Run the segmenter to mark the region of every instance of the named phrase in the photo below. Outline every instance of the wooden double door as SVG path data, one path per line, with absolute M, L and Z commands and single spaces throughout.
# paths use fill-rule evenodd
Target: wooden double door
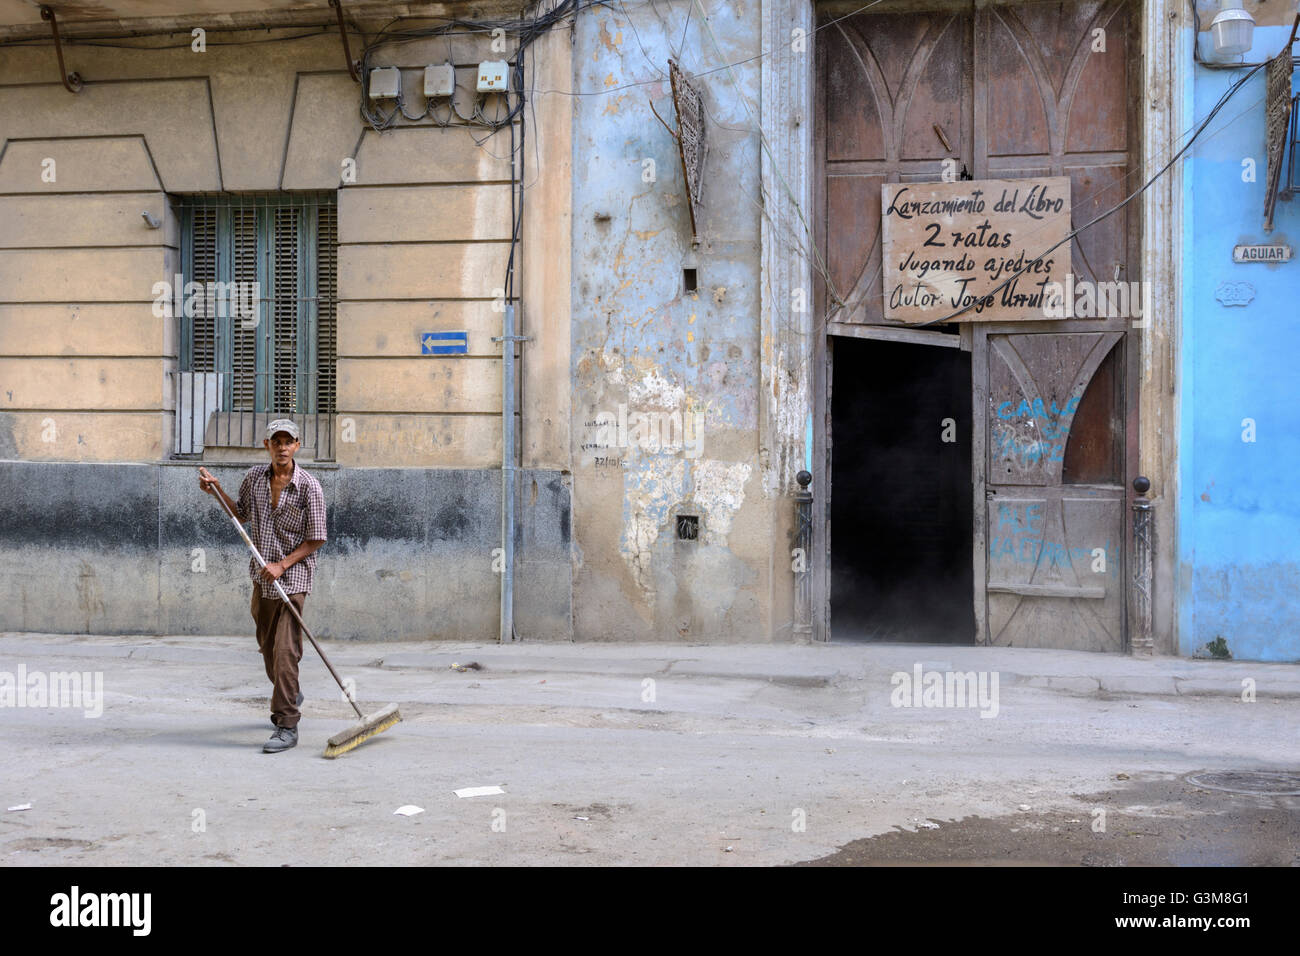
M 815 303 L 826 334 L 887 337 L 901 327 L 885 319 L 881 289 L 881 185 L 888 182 L 939 181 L 947 168 L 974 180 L 1068 176 L 1075 229 L 1117 206 L 1121 207 L 1073 238 L 1072 269 L 1077 284 L 1123 282 L 1136 298 L 1123 313 L 1031 322 L 971 322 L 952 330 L 971 359 L 973 526 L 976 641 L 1000 645 L 1117 651 L 1125 649 L 1126 543 L 1129 539 L 1128 479 L 1136 465 L 1136 337 L 1141 334 L 1140 204 L 1122 202 L 1141 186 L 1137 4 L 1128 0 L 1081 0 L 849 16 L 834 5 L 818 12 L 823 28 L 817 35 L 817 206 L 824 272 Z M 836 494 L 870 494 L 870 489 L 823 488 L 825 504 Z M 827 403 L 827 470 L 835 441 Z M 935 337 L 936 348 L 953 342 Z

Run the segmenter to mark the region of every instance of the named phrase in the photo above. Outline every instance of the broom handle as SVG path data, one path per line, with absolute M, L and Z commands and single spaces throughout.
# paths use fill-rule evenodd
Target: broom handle
M 278 580 L 272 582 L 279 595 L 295 618 L 359 717 L 364 720 L 364 716 L 344 684 Z M 217 499 L 261 567 L 265 569 L 266 563 L 245 529 L 220 494 L 215 494 Z M 254 581 L 254 586 L 260 587 L 260 581 Z

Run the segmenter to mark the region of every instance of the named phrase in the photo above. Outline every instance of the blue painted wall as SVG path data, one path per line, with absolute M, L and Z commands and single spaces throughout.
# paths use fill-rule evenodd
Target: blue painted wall
M 1300 246 L 1300 198 L 1278 204 L 1272 233 L 1262 231 L 1266 181 L 1264 75 L 1262 70 L 1236 93 L 1193 147 L 1184 169 L 1185 244 L 1179 441 L 1178 594 L 1180 652 L 1189 655 L 1221 636 L 1235 659 L 1300 661 L 1300 261 L 1278 264 L 1233 264 L 1232 251 L 1235 244 L 1283 243 Z M 1245 70 L 1210 70 L 1197 66 L 1186 97 L 1187 113 L 1198 124 Z M 1258 61 L 1279 52 L 1289 35 L 1289 28 L 1257 27 L 1250 61 Z M 1225 283 L 1249 283 L 1254 296 L 1246 306 L 1227 306 L 1216 299 Z M 1255 182 L 1243 182 L 1243 159 L 1255 160 Z M 1211 50 L 1210 36 L 1201 34 L 1202 51 Z M 1184 47 L 1190 59 L 1192 36 L 1188 30 Z M 1249 439 L 1247 418 L 1254 421 L 1254 442 Z
M 575 573 L 574 634 L 581 640 L 762 640 L 772 631 L 767 618 L 772 589 L 773 511 L 762 492 L 759 468 L 761 191 L 758 116 L 760 96 L 760 6 L 755 0 L 699 5 L 687 0 L 584 8 L 574 28 L 574 114 L 572 317 L 574 530 L 579 563 Z M 706 142 L 698 249 L 692 249 L 690 220 L 677 144 L 656 114 L 671 128 L 677 125 L 668 72 L 670 56 L 693 75 L 706 105 Z M 698 425 L 700 447 L 687 450 L 609 438 L 597 423 L 623 413 L 640 416 L 675 416 Z M 678 541 L 674 515 L 698 516 L 698 539 Z M 696 269 L 697 289 L 687 290 L 683 270 Z

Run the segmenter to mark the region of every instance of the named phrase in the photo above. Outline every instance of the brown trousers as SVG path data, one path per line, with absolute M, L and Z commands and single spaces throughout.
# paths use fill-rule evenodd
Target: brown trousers
M 259 583 L 253 582 L 250 612 L 256 624 L 257 643 L 263 657 L 266 673 L 273 686 L 271 701 L 271 719 L 278 726 L 295 729 L 301 716 L 296 702 L 299 691 L 299 664 L 303 651 L 301 627 L 279 597 L 261 598 Z M 288 595 L 301 615 L 306 593 L 301 592 Z

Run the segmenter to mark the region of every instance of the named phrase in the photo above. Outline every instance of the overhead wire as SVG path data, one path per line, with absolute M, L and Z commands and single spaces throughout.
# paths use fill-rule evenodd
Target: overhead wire
M 755 128 L 760 147 L 766 153 L 771 170 L 794 210 L 808 239 L 809 247 L 815 257 L 815 261 L 802 251 L 802 236 L 798 241 L 804 259 L 822 278 L 828 293 L 840 301 L 822 251 L 819 247 L 812 227 L 800 201 L 787 181 L 761 127 L 755 118 L 747 97 L 743 92 L 730 64 L 726 64 L 725 68 L 740 101 Z M 710 18 L 703 5 L 703 0 L 693 0 L 701 9 L 702 21 L 715 51 L 721 58 L 722 52 L 710 23 Z M 846 15 L 828 21 L 812 30 L 808 36 L 814 36 L 823 29 L 828 28 L 881 2 L 881 0 L 871 0 L 871 2 Z M 774 301 L 772 305 L 774 313 L 780 316 L 780 312 Z M 769 215 L 768 220 L 774 228 L 779 229 Z
M 394 23 L 417 18 L 393 17 L 363 49 L 362 114 L 375 129 L 391 127 L 398 113 L 413 121 L 432 115 L 432 104 L 427 104 L 424 114 L 409 115 L 400 101 L 387 116 L 379 116 L 377 122 L 370 116 L 366 108 L 369 59 L 375 50 L 387 44 L 407 42 L 442 35 L 447 36 L 449 41 L 455 35 L 490 33 L 498 29 L 519 35 L 520 45 L 512 69 L 513 87 L 517 92 L 514 104 L 509 106 L 504 116 L 488 118 L 477 101 L 473 116 L 493 132 L 514 121 L 522 112 L 525 101 L 535 110 L 531 101 L 536 95 L 551 94 L 578 96 L 608 95 L 622 90 L 659 82 L 659 79 L 635 82 L 593 91 L 561 90 L 537 90 L 534 83 L 530 89 L 534 97 L 523 96 L 522 51 L 538 37 L 564 18 L 595 6 L 609 7 L 607 0 L 562 0 L 544 14 L 530 19 L 501 20 L 472 20 L 464 18 L 439 18 L 441 26 L 392 29 Z M 1234 69 L 1249 68 L 1250 72 L 1235 83 L 1201 124 L 1197 126 L 1190 140 L 1148 181 L 1121 202 L 1078 228 L 1030 263 L 1036 262 L 1066 241 L 1118 211 L 1142 193 L 1178 159 L 1204 131 L 1208 124 L 1226 102 L 1263 64 L 1220 64 L 1204 61 L 1199 54 L 1199 14 L 1195 7 L 1195 0 L 1191 0 L 1195 28 L 1193 34 L 1193 56 L 1197 64 L 1209 69 Z M 750 56 L 709 69 L 695 71 L 693 75 L 699 77 L 726 70 L 752 123 L 753 113 L 732 69 L 776 53 L 779 46 Z M 785 180 L 761 129 L 756 127 L 761 148 L 766 152 L 779 181 L 797 211 L 805 232 L 812 239 L 812 231 L 801 205 Z M 209 45 L 218 46 L 290 41 L 327 35 L 331 32 L 330 25 L 322 25 L 319 30 L 284 36 L 228 41 L 209 41 Z M 100 39 L 68 37 L 64 41 L 70 45 L 102 46 L 141 50 L 178 48 L 191 45 L 187 43 L 164 46 L 144 46 L 136 44 L 122 44 Z M 813 246 L 818 261 L 813 262 L 798 240 L 786 244 L 812 265 L 834 295 L 820 250 Z M 705 26 L 716 51 L 721 56 L 721 50 L 713 33 L 701 0 L 692 0 L 679 42 L 679 52 L 684 46 L 696 3 L 700 4 Z M 818 25 L 809 34 L 810 38 L 822 30 L 865 11 L 883 0 L 872 0 L 852 11 Z M 49 37 L 33 37 L 0 41 L 0 46 L 27 43 L 50 43 Z M 1122 179 L 1101 188 L 1087 199 L 1115 188 L 1141 172 L 1140 168 L 1132 171 Z M 460 115 L 452 97 L 452 110 L 463 123 L 442 123 L 433 117 L 437 125 L 476 125 Z M 931 325 L 946 321 L 967 311 L 969 307 L 923 325 Z M 653 64 L 633 23 L 638 43 L 647 61 Z M 626 0 L 618 0 L 624 16 L 631 22 Z M 710 118 L 716 126 L 741 131 L 720 123 L 709 113 Z M 634 1 L 631 6 L 644 6 L 648 0 Z M 512 169 L 516 147 L 511 145 Z M 482 148 L 487 140 L 476 140 L 476 144 Z M 994 291 L 998 291 L 1012 280 L 1008 279 Z M 234 29 L 281 29 L 271 27 Z M 663 72 L 655 65 L 656 71 L 662 79 Z M 769 215 L 768 224 L 776 227 Z
M 180 43 L 151 45 L 147 44 L 127 44 L 111 41 L 125 39 L 192 33 L 185 29 L 174 29 L 159 33 L 132 33 L 125 37 L 81 37 L 61 35 L 61 44 L 66 47 L 83 46 L 142 51 L 192 48 L 193 37 Z M 330 24 L 311 31 L 284 36 L 225 41 L 204 39 L 204 46 L 236 46 L 283 42 L 329 36 L 338 29 Z M 43 45 L 54 45 L 51 37 L 43 35 L 38 37 L 24 37 L 0 39 L 0 46 Z M 291 25 L 278 27 L 267 26 L 211 28 L 206 33 L 247 32 L 292 29 Z
M 577 97 L 607 95 L 625 90 L 660 82 L 659 80 L 644 80 L 624 84 L 603 89 L 586 91 L 549 89 L 534 91 L 538 94 L 551 94 Z M 775 54 L 777 47 L 772 50 L 766 50 L 739 60 L 727 62 L 714 68 L 694 71 L 693 76 L 698 78 L 746 64 Z M 808 32 L 809 38 L 821 30 L 838 23 L 843 20 L 859 14 L 885 0 L 869 0 L 871 1 L 848 13 L 828 21 Z M 587 6 L 608 6 L 607 0 L 593 0 Z
M 1149 180 L 1134 193 L 1088 222 L 1072 231 L 1067 238 L 1072 238 L 1084 230 L 1107 218 L 1136 198 L 1165 173 L 1204 131 L 1208 124 L 1232 95 L 1256 72 L 1261 65 L 1252 66 L 1251 71 L 1235 84 L 1211 113 L 1195 130 L 1190 140 Z M 529 105 L 536 95 L 553 94 L 576 96 L 597 95 L 608 95 L 623 90 L 661 82 L 664 73 L 651 58 L 627 9 L 626 0 L 617 0 L 624 16 L 628 19 L 642 54 L 658 75 L 659 79 L 636 81 L 593 91 L 563 90 L 537 90 L 534 82 L 531 88 L 534 97 L 528 97 Z M 828 290 L 839 301 L 828 273 L 824 258 L 814 242 L 812 257 L 797 235 L 793 240 L 779 235 L 780 227 L 767 212 L 765 206 L 746 192 L 747 198 L 759 206 L 779 242 L 799 255 L 812 266 L 826 284 Z M 790 199 L 806 234 L 812 239 L 812 230 L 803 209 L 784 178 L 761 128 L 755 127 L 751 130 L 727 126 L 719 122 L 706 105 L 705 109 L 714 125 L 735 131 L 757 133 L 761 147 L 767 154 L 778 180 Z M 777 53 L 775 48 L 732 62 L 726 62 L 714 68 L 694 71 L 693 76 L 698 77 L 726 70 L 743 106 L 753 123 L 753 111 L 734 74 L 733 68 Z M 454 29 L 458 22 L 464 28 L 464 21 L 453 21 L 440 28 L 406 31 L 398 31 L 392 42 L 451 32 L 489 32 L 497 26 L 496 22 L 488 21 L 475 24 L 474 28 Z M 692 0 L 679 44 L 683 47 L 695 5 L 700 4 L 704 24 L 716 52 L 721 56 L 721 49 L 708 21 L 709 17 L 701 0 Z M 810 36 L 868 9 L 882 0 L 874 0 L 850 12 L 821 24 L 810 31 Z M 559 10 L 576 13 L 593 6 L 611 6 L 606 0 L 591 0 L 587 4 L 575 5 L 566 2 L 559 5 L 546 16 L 550 17 Z M 1085 198 L 1093 199 L 1105 192 L 1115 189 L 1143 170 L 1139 168 L 1131 171 L 1122 179 L 1102 187 Z M 523 102 L 522 97 L 499 122 L 502 126 L 519 114 Z M 973 307 L 969 306 L 949 315 L 914 327 L 922 327 L 948 321 Z M 513 73 L 517 80 L 514 88 L 523 91 L 521 58 L 517 58 Z M 1062 240 L 1026 265 L 1031 266 L 1067 240 Z M 1024 272 L 1023 268 L 993 291 L 999 291 Z M 517 148 L 512 144 L 511 152 L 512 162 Z M 372 47 L 384 42 L 382 38 L 376 40 Z M 1230 68 L 1239 68 L 1241 64 L 1229 64 Z M 476 104 L 476 112 L 481 116 L 481 110 Z M 528 39 L 531 43 L 535 36 Z
M 1119 179 L 1106 186 L 1101 187 L 1092 193 L 1084 197 L 1084 200 L 1095 199 L 1101 195 L 1123 185 L 1132 179 L 1146 168 L 1145 164 L 1134 169 Z M 1262 97 L 1244 107 L 1237 113 L 1233 115 L 1231 119 L 1227 120 L 1222 128 L 1210 134 L 1207 138 L 1212 138 L 1220 134 L 1240 118 L 1248 113 L 1264 101 Z M 858 297 L 858 301 L 862 301 L 865 297 L 869 296 L 874 288 L 875 282 L 881 278 L 883 274 L 883 269 L 877 269 L 873 274 L 870 281 L 863 290 L 862 294 Z M 950 320 L 953 316 L 946 316 L 939 319 L 924 323 L 912 324 L 908 324 L 908 328 L 921 328 L 941 322 Z M 1119 207 L 1115 207 L 1098 217 L 1093 221 L 1075 231 L 1077 232 L 1081 231 L 1091 225 L 1095 222 L 1100 221 L 1116 211 Z M 1179 135 L 1178 139 L 1181 140 L 1187 137 L 1193 133 L 1194 128 L 1190 128 Z M 824 331 L 826 325 L 830 322 L 829 317 L 814 331 L 818 333 Z M 1158 174 L 1145 184 L 1139 192 L 1143 191 L 1155 182 L 1159 175 Z M 1192 145 L 1190 140 L 1183 149 L 1179 150 L 1179 155 Z M 1165 172 L 1172 163 L 1172 159 L 1161 171 L 1161 173 Z M 1048 254 L 1051 250 L 1050 249 L 1040 255 L 1039 259 Z M 1119 206 L 1126 204 L 1132 197 L 1128 199 L 1124 200 Z M 1158 159 L 1147 165 L 1153 165 Z M 1036 260 L 1031 260 L 1029 264 L 1030 265 Z M 1177 156 L 1173 157 L 1176 161 Z
M 765 204 L 757 200 L 738 183 L 736 188 L 759 209 L 760 214 L 768 223 L 777 239 L 781 241 L 797 255 L 808 261 L 807 252 L 797 244 L 797 240 L 793 243 L 788 242 L 778 235 L 781 227 L 771 216 Z M 648 65 L 658 73 L 660 77 L 666 79 L 667 75 L 659 67 L 648 53 L 641 38 L 640 33 L 627 9 L 624 0 L 618 0 L 624 16 L 627 19 L 642 55 Z M 701 100 L 701 105 L 713 125 L 727 130 L 749 134 L 755 132 L 755 128 L 734 127 L 721 123 L 713 114 L 705 101 Z M 694 7 L 693 3 L 688 6 L 688 15 L 680 41 L 681 48 L 683 48 Z M 827 273 L 820 272 L 829 285 L 831 279 Z M 665 35 L 668 29 L 665 24 Z
M 1063 238 L 1026 263 L 1015 273 L 1010 276 L 986 295 L 990 298 L 1005 288 L 1053 251 L 1085 230 L 1110 217 L 1142 194 L 1172 167 L 1177 160 L 1188 151 L 1235 93 L 1244 86 L 1247 81 L 1267 65 L 1261 63 L 1242 76 L 1229 88 L 1201 122 L 1195 128 L 1187 142 L 1173 154 L 1165 164 L 1136 190 L 1121 201 L 1083 225 L 1073 229 Z M 973 302 L 943 317 L 922 323 L 912 324 L 912 328 L 924 327 L 948 321 L 971 310 L 977 303 Z
M 1231 98 L 1264 64 L 1252 65 L 1249 73 L 1242 77 L 1224 94 L 1216 105 L 1202 121 L 1183 133 L 1178 139 L 1188 139 L 1158 170 L 1133 193 L 1081 226 L 1071 231 L 1068 236 L 1029 262 L 1024 267 L 993 290 L 990 295 L 998 292 L 1038 261 L 1065 242 L 1114 214 L 1142 194 L 1172 167 L 1175 162 L 1199 139 L 1217 115 Z M 796 237 L 796 241 L 782 243 L 788 248 L 794 249 L 798 255 L 813 268 L 825 284 L 826 291 L 841 305 L 845 304 L 836 292 L 821 255 L 815 244 L 813 248 L 817 253 L 817 259 L 813 260 Z M 773 167 L 799 215 L 802 225 L 811 238 L 811 229 L 803 212 L 802 207 L 783 178 L 761 130 L 757 129 L 761 146 L 766 150 L 773 163 Z M 1124 185 L 1147 168 L 1143 163 L 1136 168 L 1130 171 L 1121 179 L 1101 187 L 1083 198 L 1094 201 L 1105 193 Z M 764 217 L 772 227 L 772 235 L 781 243 L 780 229 L 767 212 L 766 205 L 753 198 L 742 187 L 741 191 L 760 208 Z M 948 321 L 970 310 L 974 303 L 953 313 L 925 323 L 909 324 L 909 328 L 921 328 Z M 696 76 L 725 69 L 730 75 L 732 66 L 748 62 L 756 58 L 751 57 L 731 63 L 727 63 L 713 70 L 695 72 Z M 720 49 L 708 23 L 708 17 L 703 8 L 702 0 L 693 0 L 692 8 L 695 2 L 700 4 L 706 27 L 716 51 L 721 55 Z M 740 90 L 733 73 L 731 78 L 742 104 L 753 121 L 753 116 L 746 97 Z M 814 335 L 823 333 L 830 318 L 824 318 L 818 326 L 812 330 Z M 852 15 L 847 15 L 821 25 L 811 32 L 817 32 Z M 722 126 L 705 106 L 706 112 L 715 125 Z M 618 89 L 645 84 L 637 83 L 614 88 L 606 92 L 613 92 Z M 780 317 L 780 309 L 774 300 L 773 305 L 774 312 Z M 872 279 L 872 286 L 879 277 L 879 271 Z M 765 51 L 764 55 L 772 51 Z
M 1236 69 L 1249 68 L 1249 72 L 1226 91 L 1204 121 L 1183 132 L 1178 138 L 1192 137 L 1159 170 L 1134 193 L 1088 222 L 1074 230 L 1039 256 L 1027 262 L 1024 268 L 1011 276 L 987 295 L 999 292 L 1045 256 L 1086 229 L 1112 215 L 1144 192 L 1186 152 L 1231 97 L 1260 69 L 1268 62 L 1219 64 L 1203 60 L 1199 55 L 1200 19 L 1192 0 L 1194 25 L 1193 36 L 1193 60 L 1197 65 L 1210 69 Z M 1143 165 L 1130 171 L 1120 179 L 1098 189 L 1083 199 L 1094 199 L 1123 185 L 1144 171 L 1147 166 Z M 974 302 L 950 314 L 924 323 L 908 325 L 914 328 L 920 328 L 948 321 L 974 308 Z M 1246 107 L 1224 125 L 1229 125 L 1261 102 L 1262 97 Z M 883 269 L 875 273 L 863 294 L 869 295 L 876 280 L 881 277 Z M 1293 58 L 1293 63 L 1300 63 L 1300 58 Z
M 694 9 L 693 5 L 688 5 L 688 13 L 679 42 L 677 50 L 675 52 L 675 58 L 680 60 L 683 49 L 684 51 L 686 37 L 691 21 Z
M 522 112 L 525 100 L 522 64 L 525 51 L 537 39 L 563 20 L 595 4 L 601 0 L 560 0 L 544 13 L 530 18 L 474 20 L 460 17 L 439 18 L 438 26 L 393 28 L 402 18 L 395 18 L 386 23 L 361 50 L 361 115 L 377 132 L 390 128 L 395 121 L 396 110 L 385 116 L 371 112 L 369 105 L 369 76 L 372 57 L 382 47 L 443 36 L 469 34 L 514 35 L 518 41 L 513 64 L 509 64 L 510 75 L 501 98 L 506 105 L 505 112 L 488 118 L 476 96 L 472 117 L 480 125 L 494 131 L 514 122 Z M 466 120 L 456 109 L 453 101 L 453 110 L 460 119 Z
M 1251 71 L 1229 90 L 1202 123 L 1195 124 L 1179 136 L 1178 141 L 1192 137 L 1135 193 L 1072 232 L 1063 242 L 1110 216 L 1150 187 L 1192 144 L 1195 139 L 1201 136 L 1208 124 L 1231 97 L 1263 64 L 1255 64 Z M 1124 185 L 1160 160 L 1156 159 L 1152 162 L 1139 165 L 1120 178 L 1093 191 L 1081 199 L 1096 201 L 1099 197 Z M 974 307 L 973 303 L 953 313 L 925 323 L 909 323 L 909 328 L 921 328 L 950 320 Z M 862 294 L 856 297 L 859 302 L 869 295 L 884 271 L 882 267 L 875 271 Z M 1226 125 L 1230 125 L 1261 101 L 1257 100 L 1234 116 Z M 1026 263 L 1026 270 L 1062 243 L 1058 243 L 1038 257 Z M 828 316 L 813 332 L 819 335 L 830 320 Z M 999 291 L 1018 275 L 1023 274 L 1023 269 L 992 291 Z M 1210 136 L 1218 135 L 1217 131 Z

